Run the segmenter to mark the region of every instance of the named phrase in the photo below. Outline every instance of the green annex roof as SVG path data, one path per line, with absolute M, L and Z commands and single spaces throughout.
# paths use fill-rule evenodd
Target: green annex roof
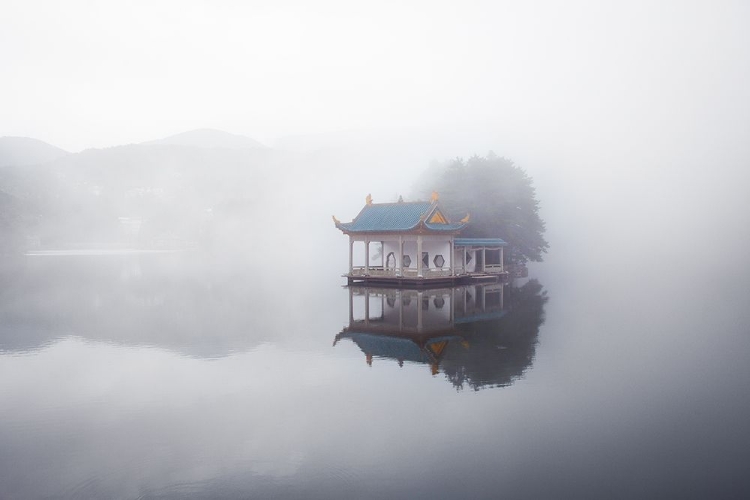
M 454 238 L 454 246 L 477 246 L 490 247 L 507 246 L 507 243 L 503 240 L 499 238 Z
M 364 207 L 353 221 L 348 223 L 343 223 L 336 221 L 336 226 L 345 233 L 354 233 L 401 232 L 415 229 L 421 224 L 429 231 L 458 231 L 464 227 L 466 223 L 447 223 L 446 219 L 440 217 L 445 223 L 432 221 L 427 223 L 426 219 L 439 210 L 436 202 L 405 202 L 374 204 L 369 204 Z

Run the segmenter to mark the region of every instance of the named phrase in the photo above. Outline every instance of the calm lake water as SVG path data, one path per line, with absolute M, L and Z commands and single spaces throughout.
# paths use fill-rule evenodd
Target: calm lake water
M 208 257 L 195 253 L 94 255 L 35 255 L 4 262 L 0 292 L 0 498 L 735 498 L 746 497 L 750 489 L 750 340 L 746 278 L 686 272 L 679 262 L 658 266 L 659 273 L 637 275 L 606 259 L 556 260 L 532 268 L 532 279 L 505 286 L 447 288 L 422 292 L 343 287 L 340 265 L 282 271 L 237 257 Z

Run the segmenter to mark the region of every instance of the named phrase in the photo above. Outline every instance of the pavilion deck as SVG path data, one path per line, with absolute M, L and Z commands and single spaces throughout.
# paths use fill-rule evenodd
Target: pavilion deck
M 402 273 L 400 269 L 390 269 L 379 266 L 354 266 L 351 273 L 343 275 L 347 280 L 349 285 L 367 283 L 396 286 L 432 286 L 448 284 L 491 283 L 505 280 L 510 274 L 504 270 L 502 265 L 488 265 L 481 271 L 467 272 L 463 269 L 423 269 L 420 277 L 416 269 L 404 269 Z

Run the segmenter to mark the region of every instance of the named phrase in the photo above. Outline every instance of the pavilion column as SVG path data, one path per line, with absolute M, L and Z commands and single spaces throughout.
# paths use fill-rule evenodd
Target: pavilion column
M 370 243 L 369 238 L 365 238 L 364 243 L 365 241 L 365 274 L 369 276 L 369 245 Z
M 486 249 L 484 246 L 482 249 L 482 272 L 484 273 L 486 269 Z
M 353 248 L 354 238 L 350 234 L 349 239 L 349 274 L 352 275 L 353 273 Z
M 403 259 L 404 251 L 403 246 L 404 248 L 403 236 L 399 234 L 399 254 L 398 259 L 400 270 L 400 275 L 403 276 L 404 274 L 404 270 Z
M 380 242 L 381 246 L 381 265 L 383 269 L 384 271 L 385 269 L 385 253 L 384 242 L 382 241 Z
M 501 271 L 504 271 L 504 250 L 502 246 L 500 248 L 500 259 Z
M 420 234 L 417 238 L 417 273 L 418 277 L 423 277 L 422 247 L 423 239 Z

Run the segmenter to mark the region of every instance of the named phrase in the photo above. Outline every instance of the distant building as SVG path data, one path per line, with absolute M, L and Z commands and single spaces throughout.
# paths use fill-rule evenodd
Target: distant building
M 365 206 L 351 222 L 343 223 L 333 217 L 336 227 L 349 237 L 349 271 L 346 276 L 350 284 L 356 282 L 371 282 L 407 284 L 421 284 L 443 282 L 449 283 L 468 280 L 495 280 L 506 272 L 503 267 L 503 249 L 507 244 L 500 238 L 458 238 L 459 233 L 469 224 L 469 215 L 457 223 L 450 222 L 439 206 L 437 193 L 433 193 L 431 201 L 403 202 L 374 204 L 368 194 Z M 359 242 L 364 245 L 364 265 L 354 266 L 354 245 Z M 373 265 L 369 246 L 374 242 L 380 244 L 380 262 Z

